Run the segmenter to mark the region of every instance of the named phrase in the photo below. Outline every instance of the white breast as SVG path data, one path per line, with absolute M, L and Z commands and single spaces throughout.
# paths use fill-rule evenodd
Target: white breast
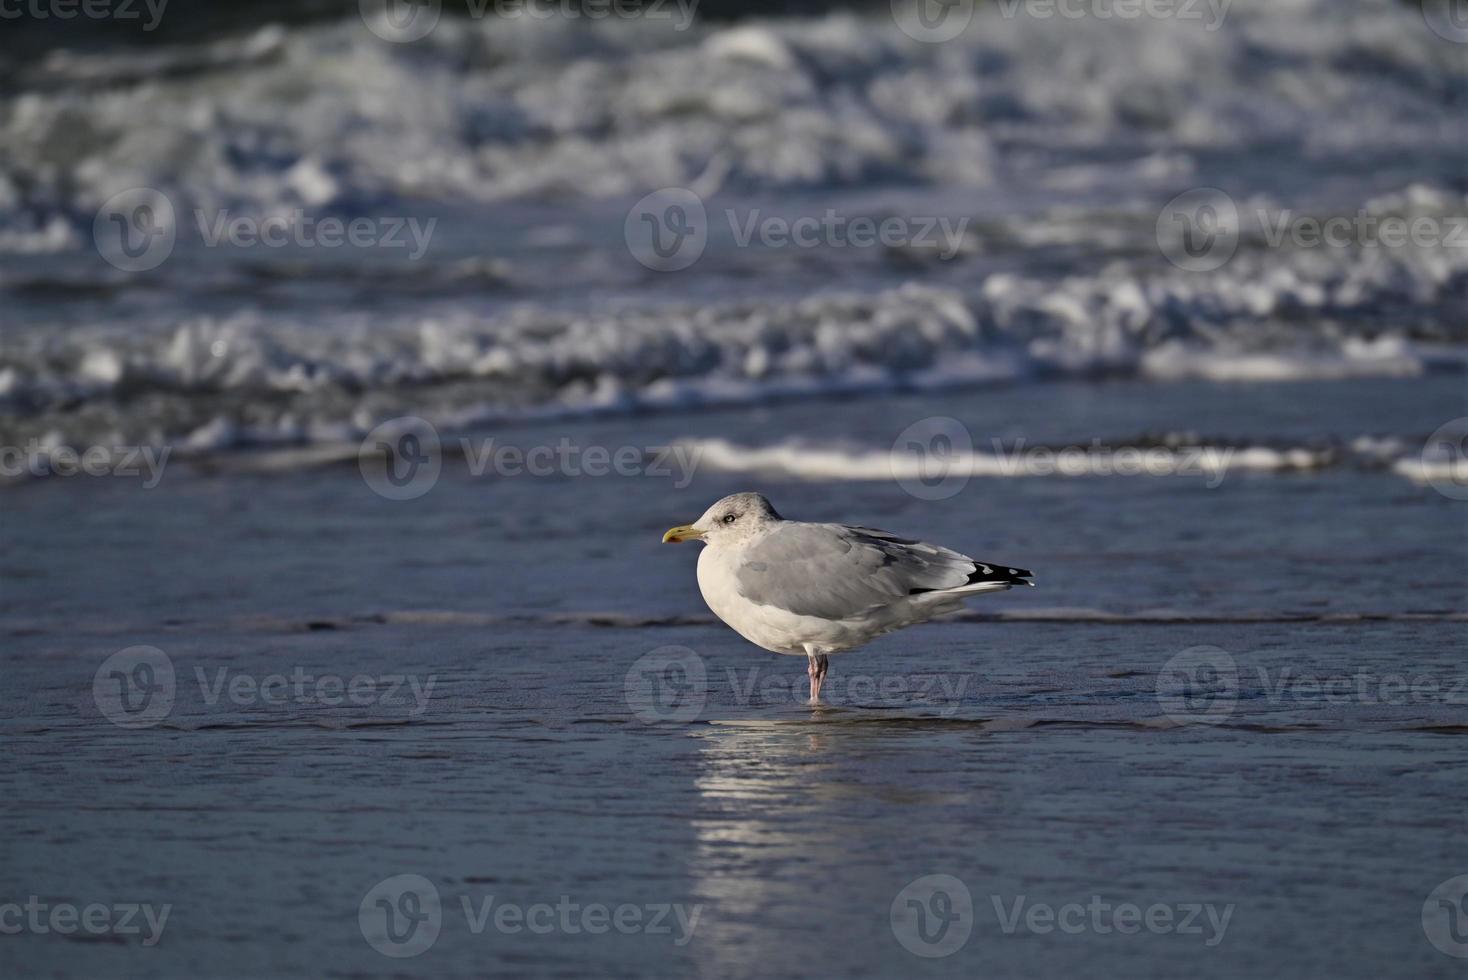
M 709 608 L 722 621 L 752 643 L 772 652 L 791 655 L 806 655 L 808 645 L 817 652 L 830 653 L 840 652 L 862 644 L 900 624 L 881 614 L 861 621 L 833 620 L 797 614 L 772 606 L 753 603 L 740 593 L 735 572 L 739 558 L 739 549 L 705 546 L 698 560 L 697 577 L 702 595 Z

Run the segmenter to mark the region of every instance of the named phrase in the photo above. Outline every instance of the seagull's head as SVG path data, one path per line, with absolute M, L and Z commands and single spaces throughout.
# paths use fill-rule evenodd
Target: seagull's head
M 714 504 L 694 523 L 671 528 L 662 537 L 664 543 L 699 540 L 711 545 L 735 543 L 753 536 L 781 518 L 764 496 L 753 492 L 740 492 L 725 497 Z

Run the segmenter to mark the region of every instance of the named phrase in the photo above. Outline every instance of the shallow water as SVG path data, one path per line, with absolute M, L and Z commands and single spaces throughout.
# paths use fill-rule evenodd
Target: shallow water
M 1462 667 L 1468 527 L 1460 504 L 1388 470 L 1348 466 L 1224 476 L 975 479 L 948 500 L 920 501 L 889 479 L 842 482 L 696 469 L 691 478 L 475 476 L 451 458 L 435 486 L 413 502 L 379 498 L 351 462 L 268 474 L 175 467 L 150 491 L 125 480 L 34 480 L 7 493 L 3 734 L 13 762 L 0 776 L 5 892 L 50 903 L 168 903 L 162 938 L 7 935 L 3 953 L 12 973 L 137 976 L 983 975 L 1452 976 L 1458 967 L 1424 936 L 1423 905 L 1435 886 L 1468 869 L 1460 840 L 1468 698 Z M 1035 569 L 1040 588 L 985 598 L 964 619 L 907 630 L 833 662 L 825 709 L 803 706 L 804 663 L 758 651 L 707 616 L 693 581 L 693 550 L 658 545 L 658 534 L 724 492 L 759 485 L 790 516 L 860 520 Z M 1463 410 L 1456 381 L 1227 388 L 1058 384 L 1029 390 L 1048 405 L 1030 437 L 1059 441 L 1143 432 L 1156 420 L 1247 439 L 1426 431 Z M 582 445 L 650 445 L 709 433 L 751 445 L 782 429 L 820 438 L 833 406 L 802 402 L 760 409 L 501 430 L 495 436 L 526 447 L 568 434 Z M 841 430 L 879 447 L 915 418 L 951 413 L 979 435 L 1014 407 L 1013 390 L 841 402 Z M 141 704 L 148 727 L 122 728 L 106 659 L 143 643 L 161 650 L 109 662 L 127 676 L 144 660 L 173 674 L 172 700 Z M 438 923 L 437 938 L 414 958 L 387 958 L 388 927 L 377 898 Z M 567 909 L 548 935 L 491 914 L 505 904 Z M 582 908 L 635 906 L 641 924 L 589 935 Z M 956 877 L 935 905 L 928 875 Z M 422 903 L 401 905 L 410 874 Z
M 1451 975 L 1455 965 L 1425 943 L 1419 919 L 1425 894 L 1458 866 L 1465 695 L 1407 705 L 1270 701 L 1252 668 L 1376 676 L 1407 671 L 1454 677 L 1462 625 L 933 626 L 834 669 L 907 685 L 901 694 L 873 697 L 834 682 L 840 706 L 813 713 L 787 698 L 801 665 L 751 653 L 714 627 L 627 631 L 585 627 L 478 630 L 377 627 L 235 639 L 159 636 L 180 669 L 180 697 L 167 721 L 155 728 L 122 732 L 79 705 L 96 658 L 57 658 L 19 671 L 32 706 L 6 724 L 18 770 L 6 778 L 7 878 L 52 901 L 139 901 L 173 905 L 161 944 L 76 943 L 58 952 L 55 935 L 12 938 L 7 953 L 21 974 L 64 963 L 71 974 L 214 976 L 409 973 L 427 975 L 901 975 L 919 968 L 950 976 L 985 971 L 1041 977 L 1086 966 L 1105 975 Z M 289 673 L 296 665 L 379 676 L 413 671 L 437 679 L 427 711 L 356 710 L 306 705 L 201 707 L 194 669 Z M 690 943 L 679 935 L 544 936 L 473 930 L 462 897 L 503 902 L 701 906 Z M 1225 929 L 1190 934 L 1006 933 L 994 903 L 1090 903 L 1233 906 Z M 1236 710 L 1222 724 L 1173 727 L 1158 711 L 1156 671 L 1182 644 L 1237 650 L 1244 667 Z M 704 652 L 710 697 L 692 721 L 649 725 L 629 717 L 621 681 L 640 643 L 681 644 Z M 950 958 L 922 964 L 901 946 L 887 920 L 899 890 L 930 873 L 957 876 L 973 895 L 972 937 Z M 442 933 L 421 957 L 390 964 L 366 944 L 357 905 L 381 878 L 421 874 L 442 896 Z M 928 704 L 920 692 L 935 675 L 963 694 Z

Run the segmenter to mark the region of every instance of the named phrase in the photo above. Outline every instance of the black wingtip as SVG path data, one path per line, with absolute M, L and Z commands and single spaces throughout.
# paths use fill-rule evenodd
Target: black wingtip
M 1033 577 L 1033 573 L 1029 570 L 976 562 L 975 570 L 968 577 L 967 584 L 976 584 L 989 582 L 1011 584 L 1024 584 L 1033 587 L 1034 583 L 1027 580 Z

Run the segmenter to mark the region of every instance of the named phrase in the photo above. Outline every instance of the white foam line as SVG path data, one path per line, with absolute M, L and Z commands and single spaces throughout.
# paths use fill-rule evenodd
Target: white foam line
M 699 465 L 728 472 L 776 473 L 811 480 L 861 481 L 931 479 L 936 476 L 1022 477 L 1107 475 L 1080 446 L 1073 456 L 1051 449 L 1043 458 L 1017 451 L 1012 454 L 957 452 L 937 460 L 916 454 L 847 449 L 786 443 L 750 448 L 718 438 L 681 440 L 681 444 L 699 460 Z M 1141 471 L 1117 470 L 1114 475 L 1156 475 L 1221 474 L 1231 470 L 1286 471 L 1321 469 L 1336 461 L 1332 450 L 1259 447 L 1232 448 L 1201 445 L 1194 447 L 1119 447 L 1108 450 L 1113 459 L 1123 450 L 1146 462 Z
M 1417 483 L 1448 482 L 1468 490 L 1468 458 L 1459 457 L 1455 458 L 1428 460 L 1418 456 L 1410 456 L 1395 461 L 1392 465 L 1393 471 Z

